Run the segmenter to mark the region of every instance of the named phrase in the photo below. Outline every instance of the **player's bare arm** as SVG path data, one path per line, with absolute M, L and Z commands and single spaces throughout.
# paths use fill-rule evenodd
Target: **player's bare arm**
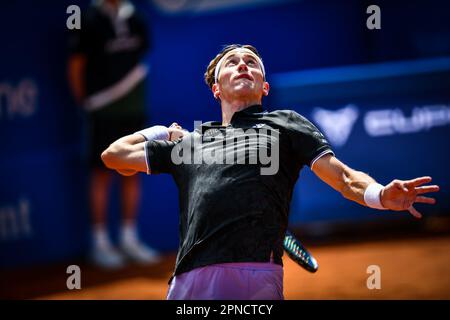
M 132 175 L 138 172 L 146 172 L 150 174 L 150 168 L 147 168 L 147 165 L 145 157 L 145 142 L 152 139 L 143 131 L 139 133 L 128 135 L 117 140 L 110 145 L 101 155 L 103 161 L 108 168 L 118 171 L 121 174 L 127 176 Z M 167 130 L 167 139 L 172 141 L 181 138 L 185 132 L 177 123 L 173 123 Z M 159 140 L 163 138 L 158 135 Z
M 147 172 L 147 167 L 145 161 L 145 149 L 144 149 L 146 140 L 142 135 L 132 134 L 121 138 L 112 143 L 101 155 L 103 161 L 106 166 L 111 169 L 126 173 L 126 174 L 138 172 Z
M 375 180 L 367 174 L 353 169 L 349 167 L 340 161 L 334 156 L 330 154 L 322 157 L 314 163 L 312 170 L 318 177 L 337 191 L 341 193 L 345 198 L 356 202 L 367 207 L 367 188 L 376 184 Z M 432 185 L 422 186 L 432 181 L 432 177 L 420 177 L 412 180 L 394 180 L 380 190 L 379 195 L 379 200 L 382 206 L 386 209 L 397 211 L 407 210 L 418 219 L 422 216 L 414 207 L 414 203 L 420 203 L 433 204 L 437 201 L 433 198 L 422 195 L 439 191 L 438 185 Z

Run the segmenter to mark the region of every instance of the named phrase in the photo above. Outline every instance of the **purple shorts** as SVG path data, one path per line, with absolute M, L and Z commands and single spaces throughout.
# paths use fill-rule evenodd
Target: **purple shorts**
M 216 264 L 197 268 L 185 273 L 179 274 L 173 278 L 168 291 L 167 300 L 283 300 L 283 266 L 269 262 L 257 263 L 246 263 L 230 263 Z

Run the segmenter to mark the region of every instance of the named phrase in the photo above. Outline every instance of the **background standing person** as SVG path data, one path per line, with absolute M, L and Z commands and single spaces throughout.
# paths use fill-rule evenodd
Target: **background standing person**
M 71 54 L 69 61 L 69 83 L 77 102 L 84 107 L 88 115 L 89 137 L 89 162 L 91 169 L 89 195 L 93 226 L 93 240 L 90 256 L 93 262 L 101 267 L 114 268 L 123 266 L 126 258 L 142 263 L 152 263 L 158 261 L 158 253 L 140 241 L 137 233 L 136 216 L 139 208 L 140 192 L 141 188 L 139 176 L 120 177 L 122 208 L 122 218 L 120 234 L 120 251 L 113 246 L 107 231 L 107 211 L 110 198 L 111 184 L 114 174 L 103 167 L 100 157 L 101 152 L 113 141 L 126 134 L 143 128 L 146 122 L 145 81 L 147 74 L 147 67 L 143 61 L 144 56 L 150 48 L 150 41 L 145 23 L 138 15 L 134 6 L 129 1 L 113 0 L 94 1 L 83 17 L 81 30 L 71 32 L 70 44 Z

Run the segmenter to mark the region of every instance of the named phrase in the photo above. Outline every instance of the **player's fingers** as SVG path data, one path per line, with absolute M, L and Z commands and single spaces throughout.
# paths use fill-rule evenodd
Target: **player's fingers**
M 430 204 L 434 204 L 436 203 L 436 199 L 428 197 L 420 196 L 418 196 L 415 200 L 416 203 L 423 203 Z
M 394 183 L 394 185 L 396 188 L 405 192 L 406 192 L 410 191 L 405 187 L 405 182 L 403 182 L 399 180 L 395 180 Z
M 432 181 L 432 178 L 428 176 L 423 176 L 425 177 L 420 177 L 415 179 L 409 180 L 404 182 L 405 187 L 409 188 L 411 187 L 415 187 L 423 184 L 428 183 Z
M 439 190 L 439 186 L 435 185 L 430 185 L 432 186 L 428 186 L 416 187 L 415 189 L 417 193 L 418 194 L 422 194 L 432 192 L 438 192 Z
M 413 216 L 417 218 L 421 218 L 422 216 L 422 214 L 416 210 L 413 206 L 410 206 L 408 209 L 408 210 Z

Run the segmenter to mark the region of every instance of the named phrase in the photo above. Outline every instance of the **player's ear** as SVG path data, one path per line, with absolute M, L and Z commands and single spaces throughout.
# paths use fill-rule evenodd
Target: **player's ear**
M 263 85 L 263 94 L 264 96 L 268 96 L 270 88 L 270 86 L 268 82 L 264 82 Z
M 220 99 L 220 92 L 219 87 L 217 83 L 215 83 L 214 85 L 213 83 L 212 90 L 213 94 L 215 99 Z

